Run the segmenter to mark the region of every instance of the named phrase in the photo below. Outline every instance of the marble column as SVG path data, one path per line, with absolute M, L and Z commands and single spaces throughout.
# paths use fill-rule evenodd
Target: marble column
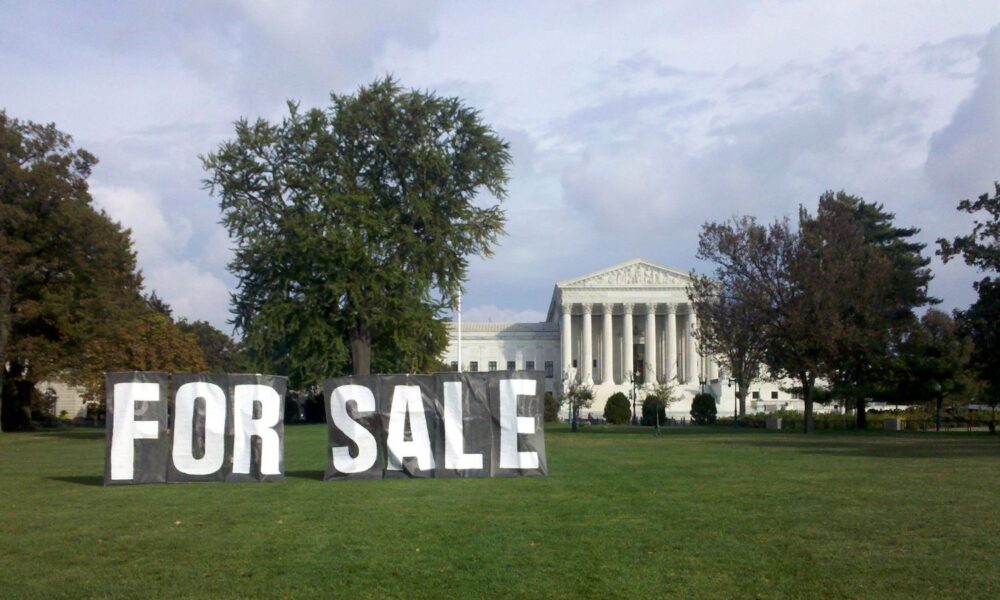
M 646 303 L 645 349 L 645 382 L 649 384 L 654 384 L 657 382 L 656 373 L 656 338 L 655 321 L 656 303 Z
M 672 379 L 678 379 L 677 366 L 677 353 L 676 304 L 670 302 L 667 306 L 666 339 L 666 371 L 665 376 L 668 381 Z
M 567 303 L 561 304 L 562 316 L 561 339 L 562 369 L 562 375 L 565 379 L 572 371 L 572 314 L 571 316 L 572 305 Z
M 601 383 L 607 385 L 613 383 L 613 352 L 612 329 L 612 311 L 613 305 L 609 303 L 602 304 L 603 315 L 602 316 L 603 325 L 602 330 L 602 340 Z
M 586 385 L 593 385 L 593 373 L 592 369 L 593 361 L 593 349 L 592 344 L 593 340 L 592 325 L 592 305 L 588 303 L 582 304 L 583 313 L 582 342 L 582 362 L 581 366 L 582 380 Z
M 687 334 L 687 347 L 686 349 L 688 362 L 686 371 L 688 383 L 697 383 L 698 378 L 697 355 L 696 341 L 694 335 L 694 331 L 697 325 L 695 313 L 689 311 L 688 318 L 688 322 L 686 330 Z
M 719 380 L 719 367 L 718 362 L 715 356 L 708 356 L 709 364 L 709 380 Z
M 623 305 L 624 312 L 623 317 L 623 350 L 622 373 L 621 381 L 626 384 L 629 380 L 628 375 L 632 372 L 634 367 L 633 350 L 633 306 L 630 302 Z

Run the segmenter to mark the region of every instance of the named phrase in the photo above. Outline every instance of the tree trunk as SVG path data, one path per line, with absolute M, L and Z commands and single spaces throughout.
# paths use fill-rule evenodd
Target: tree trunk
M 867 429 L 866 406 L 866 402 L 865 398 L 858 398 L 856 401 L 856 425 L 858 429 Z
M 349 341 L 353 370 L 353 375 L 369 375 L 371 362 L 371 334 L 365 323 L 357 322 L 349 329 Z
M 4 380 L 7 358 L 7 345 L 9 340 L 11 325 L 11 310 L 13 291 L 11 282 L 6 278 L 0 278 L 0 395 L 4 387 Z M 3 403 L 0 399 L 0 423 L 3 423 Z M 0 432 L 4 431 L 1 425 L 0 427 Z
M 738 407 L 738 417 L 743 417 L 746 413 L 746 399 L 749 389 L 749 382 L 740 382 L 738 386 L 738 396 L 739 400 Z
M 0 393 L 0 405 L 4 405 L 3 416 L 4 420 L 4 429 L 9 432 L 14 431 L 29 431 L 33 429 L 30 412 L 31 397 L 34 386 L 34 382 L 16 378 L 9 378 L 4 382 L 4 387 Z
M 800 378 L 802 385 L 804 404 L 804 432 L 811 435 L 815 430 L 813 414 L 813 390 L 815 381 L 815 377 L 811 375 L 804 375 Z

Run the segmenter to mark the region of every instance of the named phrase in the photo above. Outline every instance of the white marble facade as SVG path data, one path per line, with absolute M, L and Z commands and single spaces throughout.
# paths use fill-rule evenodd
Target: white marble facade
M 462 371 L 474 371 L 536 369 L 546 371 L 546 390 L 560 395 L 563 377 L 577 377 L 594 386 L 596 400 L 589 412 L 600 418 L 607 398 L 618 390 L 630 396 L 633 377 L 639 385 L 672 381 L 680 398 L 668 411 L 675 417 L 689 416 L 691 398 L 702 389 L 715 395 L 720 416 L 732 415 L 734 392 L 716 360 L 699 352 L 693 333 L 698 324 L 687 293 L 689 277 L 685 272 L 637 259 L 555 285 L 546 320 L 540 323 L 464 323 L 462 329 Z M 773 383 L 762 382 L 751 390 L 759 398 L 748 398 L 748 410 L 769 410 L 795 407 L 796 400 Z M 458 369 L 458 328 L 453 324 L 444 361 Z

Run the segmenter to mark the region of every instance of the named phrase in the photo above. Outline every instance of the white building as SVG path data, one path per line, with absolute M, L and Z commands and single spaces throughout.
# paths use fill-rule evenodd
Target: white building
M 61 380 L 48 380 L 37 383 L 35 387 L 39 393 L 51 395 L 55 400 L 52 410 L 53 416 L 70 419 L 87 417 L 87 408 L 84 399 L 84 392 L 82 388 L 71 385 Z
M 461 360 L 459 356 L 459 327 L 453 322 L 445 362 L 464 371 L 541 370 L 546 373 L 546 391 L 560 395 L 563 377 L 578 377 L 595 387 L 595 403 L 589 411 L 596 417 L 602 416 L 605 402 L 611 394 L 620 391 L 630 396 L 633 378 L 640 389 L 644 383 L 674 381 L 679 399 L 667 411 L 675 418 L 689 417 L 692 397 L 702 390 L 715 395 L 719 416 L 733 415 L 735 390 L 716 360 L 699 352 L 693 333 L 698 324 L 687 291 L 690 278 L 686 272 L 637 259 L 555 284 L 545 322 L 535 323 L 463 323 L 461 329 Z M 748 400 L 748 412 L 802 409 L 802 402 L 772 382 L 753 384 Z

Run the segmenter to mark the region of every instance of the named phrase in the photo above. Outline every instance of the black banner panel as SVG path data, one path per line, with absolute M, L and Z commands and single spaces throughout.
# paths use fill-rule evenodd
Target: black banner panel
M 378 405 L 380 377 L 374 376 L 328 379 L 324 383 L 324 399 L 326 407 L 329 446 L 328 451 L 328 464 L 324 478 L 328 480 L 337 479 L 382 479 L 384 464 L 385 433 Z
M 545 378 L 541 372 L 442 373 L 434 375 L 382 375 L 329 379 L 323 384 L 328 433 L 326 480 L 401 478 L 450 478 L 547 475 L 543 422 L 543 394 Z M 284 480 L 284 401 L 287 385 L 285 377 L 245 374 L 173 374 L 154 372 L 107 373 L 107 416 L 105 485 L 148 483 L 279 481 Z
M 436 469 L 435 452 L 440 419 L 434 396 L 435 392 L 433 376 L 388 375 L 381 377 L 379 405 L 386 422 L 385 450 L 386 462 L 384 478 L 399 478 L 412 477 L 419 478 L 434 477 Z
M 106 374 L 106 420 L 105 485 L 148 483 L 162 483 L 166 481 L 168 453 L 167 427 L 168 403 L 167 388 L 168 374 L 160 372 L 125 372 Z
M 435 382 L 439 407 L 438 411 L 443 417 L 443 425 L 440 429 L 439 452 L 436 456 L 438 467 L 435 477 L 488 477 L 492 476 L 494 424 L 488 401 L 486 381 L 484 377 L 467 376 L 459 373 L 443 373 L 435 377 Z
M 329 438 L 327 480 L 388 478 L 475 477 L 535 475 L 547 475 L 543 426 L 543 373 L 533 372 L 443 373 L 432 375 L 389 375 L 330 379 L 323 383 Z
M 226 481 L 284 481 L 284 401 L 287 384 L 287 378 L 269 375 L 229 374 L 228 379 L 231 411 L 227 424 L 227 432 L 232 440 L 232 454 L 231 467 L 226 476 Z
M 173 374 L 171 384 L 173 400 L 170 420 L 172 439 L 170 461 L 168 465 L 167 482 L 224 481 L 226 472 L 223 468 L 231 463 L 232 449 L 231 439 L 227 434 L 227 421 L 231 413 L 228 397 L 228 377 L 223 374 Z
M 487 380 L 490 410 L 497 425 L 498 435 L 494 435 L 493 450 L 495 461 L 491 476 L 500 477 L 534 475 L 548 475 L 545 451 L 544 436 L 544 395 L 544 374 L 537 371 L 489 374 Z
M 284 399 L 287 385 L 285 377 L 242 374 L 180 374 L 130 372 L 106 374 L 107 416 L 105 485 L 140 483 L 220 481 L 279 481 L 284 479 Z

